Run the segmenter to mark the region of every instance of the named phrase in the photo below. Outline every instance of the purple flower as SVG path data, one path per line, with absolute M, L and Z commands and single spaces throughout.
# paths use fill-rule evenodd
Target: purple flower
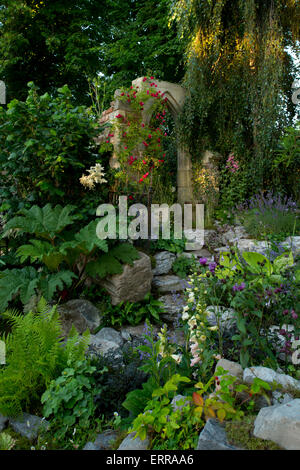
M 215 274 L 215 270 L 217 266 L 217 263 L 213 262 L 209 264 L 209 271 L 213 274 Z
M 298 317 L 297 313 L 293 310 L 292 309 L 291 314 L 292 318 L 296 320 Z
M 201 258 L 200 257 L 199 262 L 202 266 L 206 266 L 207 264 L 207 258 Z
M 235 292 L 239 291 L 243 291 L 245 289 L 246 285 L 243 281 L 239 286 L 237 283 L 233 286 L 233 291 Z

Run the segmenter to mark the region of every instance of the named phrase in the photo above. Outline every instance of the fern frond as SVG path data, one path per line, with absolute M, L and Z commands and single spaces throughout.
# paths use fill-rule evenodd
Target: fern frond
M 32 411 L 32 407 L 36 407 L 39 403 L 41 396 L 53 379 L 57 378 L 66 367 L 69 359 L 76 361 L 83 360 L 88 342 L 88 331 L 81 339 L 77 331 L 73 332 L 73 336 L 64 343 L 62 337 L 61 322 L 56 307 L 50 308 L 43 298 L 38 302 L 37 311 L 23 315 L 13 310 L 4 312 L 3 316 L 11 321 L 12 329 L 10 334 L 5 337 L 7 357 L 7 365 L 0 372 L 0 413 L 12 416 L 25 411 Z

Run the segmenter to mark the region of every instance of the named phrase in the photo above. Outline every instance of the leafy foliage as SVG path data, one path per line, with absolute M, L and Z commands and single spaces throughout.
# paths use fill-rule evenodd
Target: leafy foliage
M 51 417 L 51 427 L 54 431 L 54 436 L 59 439 L 64 439 L 68 433 L 71 437 L 75 427 L 86 429 L 90 426 L 90 421 L 94 414 L 95 410 L 94 402 L 95 388 L 95 382 L 93 375 L 95 371 L 95 367 L 91 366 L 87 361 L 79 361 L 74 364 L 68 361 L 68 367 L 64 369 L 59 377 L 51 382 L 49 386 L 42 396 L 41 401 L 44 406 L 43 413 L 46 418 Z
M 1 432 L 0 435 L 0 450 L 3 451 L 12 450 L 15 444 L 15 440 L 7 433 L 5 432 Z
M 285 127 L 292 124 L 296 109 L 291 100 L 292 83 L 297 73 L 291 57 L 287 51 L 287 45 L 297 56 L 297 39 L 299 39 L 299 5 L 298 1 L 277 0 L 273 2 L 266 2 L 247 0 L 199 2 L 195 0 L 179 0 L 173 2 L 172 18 L 177 24 L 180 37 L 187 37 L 189 42 L 186 52 L 187 67 L 183 83 L 190 92 L 187 98 L 182 119 L 182 138 L 189 148 L 194 160 L 200 158 L 199 149 L 212 149 L 223 155 L 222 164 L 230 153 L 234 152 L 251 173 L 251 183 L 246 190 L 251 193 L 272 184 L 271 177 L 272 162 L 275 149 Z
M 98 259 L 87 264 L 86 269 L 87 274 L 92 277 L 98 276 L 102 279 L 108 275 L 119 274 L 123 271 L 122 263 L 132 265 L 134 260 L 138 259 L 139 255 L 136 249 L 131 244 L 127 243 L 122 243 L 110 249 L 108 253 L 100 256 Z
M 105 311 L 103 317 L 103 324 L 110 326 L 115 326 L 130 325 L 135 326 L 148 319 L 149 321 L 160 322 L 160 316 L 164 311 L 163 304 L 154 298 L 151 294 L 147 294 L 143 300 L 139 302 L 122 302 L 115 306 L 112 306 L 109 302 L 105 307 Z
M 46 304 L 45 300 L 41 299 L 35 312 L 30 312 L 25 316 L 15 311 L 7 311 L 1 315 L 11 324 L 12 332 L 1 338 L 6 343 L 6 353 L 7 363 L 0 371 L 0 412 L 5 415 L 16 415 L 24 411 L 32 412 L 39 407 L 41 393 L 45 391 L 52 379 L 56 378 L 66 366 L 69 361 L 77 361 L 83 359 L 89 340 L 89 333 L 87 332 L 80 337 L 74 328 L 71 331 L 65 347 L 62 342 L 62 332 L 58 313 L 55 307 L 51 308 Z
M 171 233 L 171 235 L 170 239 L 160 239 L 157 241 L 152 241 L 151 244 L 152 251 L 155 251 L 159 250 L 164 251 L 169 251 L 175 253 L 181 253 L 184 251 L 185 245 L 185 240 L 184 238 L 180 239 L 176 239 Z
M 85 275 L 104 277 L 110 274 L 122 273 L 123 269 L 122 263 L 132 264 L 139 256 L 137 251 L 131 244 L 123 243 L 114 246 L 109 250 L 107 241 L 98 238 L 96 232 L 97 221 L 92 221 L 76 233 L 71 226 L 76 218 L 72 213 L 74 206 L 67 206 L 63 207 L 59 205 L 53 208 L 48 204 L 42 208 L 33 205 L 29 210 L 25 209 L 21 210 L 19 215 L 10 220 L 6 225 L 4 236 L 8 237 L 12 231 L 17 231 L 17 234 L 34 234 L 37 239 L 30 239 L 28 244 L 22 245 L 17 248 L 16 253 L 22 263 L 29 261 L 34 264 L 42 265 L 43 269 L 37 269 L 33 266 L 27 266 L 20 269 L 4 270 L 0 273 L 0 306 L 4 310 L 13 296 L 20 295 L 22 303 L 27 303 L 32 296 L 41 292 L 47 300 L 51 300 L 57 290 L 62 290 L 66 287 L 70 287 L 75 279 L 78 286 L 83 280 Z
M 279 142 L 278 148 L 273 163 L 273 170 L 275 173 L 275 177 L 277 182 L 286 193 L 291 195 L 294 199 L 299 200 L 299 195 L 300 177 L 299 173 L 300 161 L 300 121 L 295 126 L 286 128 L 283 136 Z
M 0 273 L 0 310 L 3 311 L 12 299 L 19 295 L 21 301 L 24 305 L 28 303 L 32 297 L 40 293 L 44 296 L 47 301 L 50 301 L 58 288 L 62 290 L 66 286 L 71 286 L 73 278 L 76 277 L 75 274 L 69 271 L 63 271 L 53 274 L 44 274 L 38 271 L 34 267 L 30 266 L 19 269 L 5 270 Z
M 201 274 L 193 274 L 189 282 L 193 286 L 189 296 L 189 302 L 187 318 L 189 326 L 193 327 L 194 320 L 189 317 L 193 315 L 192 305 L 199 305 L 200 293 L 205 291 L 205 301 L 214 305 L 215 326 L 208 328 L 210 335 L 204 334 L 207 341 L 205 350 L 213 354 L 217 353 L 240 362 L 243 367 L 260 364 L 274 368 L 279 366 L 287 369 L 289 358 L 293 352 L 292 343 L 292 337 L 297 337 L 300 332 L 300 328 L 298 311 L 300 303 L 299 290 L 299 269 L 294 259 L 292 252 L 286 252 L 270 260 L 270 253 L 267 248 L 265 255 L 254 252 L 240 252 L 232 248 L 231 252 L 221 253 L 219 263 L 214 263 L 213 270 L 211 265 L 201 267 Z M 223 328 L 226 323 L 230 338 L 226 339 Z M 209 315 L 206 310 L 205 317 Z M 292 331 L 288 325 L 292 325 Z M 200 330 L 198 326 L 196 333 Z
M 77 217 L 70 214 L 76 207 L 68 205 L 64 207 L 57 205 L 53 209 L 49 203 L 42 208 L 36 205 L 32 206 L 29 210 L 25 209 L 20 210 L 20 216 L 16 216 L 8 221 L 5 227 L 6 235 L 9 230 L 17 229 L 21 232 L 32 234 L 34 234 L 39 237 L 51 240 L 68 225 L 72 224 Z
M 7 106 L 7 110 L 0 106 L 0 124 L 1 128 L 0 143 L 0 159 L 2 171 L 0 176 L 1 196 L 2 209 L 10 216 L 22 208 L 27 208 L 34 203 L 42 205 L 46 203 L 57 204 L 63 199 L 65 203 L 77 204 L 87 211 L 86 207 L 88 198 L 83 201 L 85 195 L 82 190 L 79 180 L 84 169 L 97 161 L 97 148 L 94 139 L 100 131 L 99 126 L 89 114 L 87 109 L 83 106 L 73 106 L 72 101 L 72 93 L 66 85 L 58 89 L 55 96 L 49 94 L 39 95 L 38 89 L 33 83 L 29 83 L 29 92 L 26 101 L 12 100 Z M 94 212 L 97 204 L 94 197 Z M 41 214 L 36 214 L 39 219 Z
M 137 436 L 144 440 L 148 432 L 152 438 L 151 447 L 154 449 L 195 449 L 197 441 L 199 436 L 199 432 L 204 425 L 203 416 L 207 419 L 217 416 L 222 422 L 225 417 L 229 418 L 235 417 L 236 411 L 228 402 L 219 400 L 218 397 L 203 399 L 202 395 L 209 387 L 214 380 L 214 377 L 204 388 L 203 384 L 195 384 L 200 389 L 191 396 L 187 396 L 177 401 L 175 406 L 171 403 L 171 399 L 175 396 L 180 382 L 189 383 L 190 379 L 175 373 L 163 386 L 153 391 L 151 400 L 149 400 L 145 409 L 134 421 L 130 431 L 135 431 Z
M 196 269 L 197 265 L 194 256 L 192 259 L 184 256 L 179 256 L 174 262 L 172 266 L 172 271 L 176 274 L 183 279 L 186 279 L 187 275 L 191 272 L 192 269 Z
M 88 103 L 88 78 L 94 77 L 100 70 L 105 76 L 107 94 L 106 101 L 108 105 L 114 92 L 120 85 L 127 84 L 137 76 L 150 72 L 160 75 L 165 80 L 180 80 L 182 76 L 183 44 L 176 36 L 176 31 L 168 26 L 168 17 L 170 0 L 151 1 L 139 0 L 130 1 L 126 0 L 104 0 L 100 3 L 96 0 L 70 0 L 67 8 L 58 0 L 46 0 L 34 3 L 30 0 L 26 0 L 21 4 L 16 0 L 3 0 L 0 12 L 0 25 L 1 29 L 0 52 L 3 61 L 0 68 L 0 74 L 7 83 L 9 99 L 13 98 L 24 99 L 26 83 L 34 79 L 43 92 L 51 92 L 54 88 L 68 83 L 77 101 Z
M 268 191 L 266 194 L 260 193 L 253 196 L 250 200 L 238 205 L 236 213 L 237 217 L 243 224 L 247 232 L 256 239 L 263 239 L 270 237 L 273 239 L 277 238 L 277 241 L 282 241 L 288 236 L 300 233 L 300 227 L 299 218 L 297 212 L 297 204 L 290 198 Z

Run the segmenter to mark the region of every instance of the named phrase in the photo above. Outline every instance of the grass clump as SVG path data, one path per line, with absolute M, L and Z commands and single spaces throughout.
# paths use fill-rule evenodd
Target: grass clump
M 228 440 L 231 445 L 248 450 L 283 450 L 277 444 L 271 441 L 253 437 L 254 423 L 256 416 L 249 416 L 239 421 L 234 421 L 226 423 L 226 431 Z

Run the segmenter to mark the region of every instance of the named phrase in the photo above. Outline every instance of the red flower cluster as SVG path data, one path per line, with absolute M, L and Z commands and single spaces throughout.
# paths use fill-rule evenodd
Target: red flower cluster
M 157 129 L 149 127 L 141 121 L 141 128 L 146 130 L 141 132 L 142 139 L 142 143 L 145 149 L 146 155 L 144 160 L 142 160 L 143 165 L 148 166 L 147 170 L 139 180 L 140 183 L 145 180 L 153 169 L 164 163 L 165 153 L 161 156 L 161 147 L 162 137 L 167 135 L 160 126 L 165 123 L 166 109 L 164 109 L 167 98 L 164 98 L 164 94 L 159 90 L 153 92 L 151 88 L 159 88 L 152 75 L 149 80 L 148 76 L 143 78 L 143 82 L 149 81 L 149 89 L 144 90 L 144 93 L 159 100 L 164 110 L 158 111 L 155 116 L 158 122 Z M 132 130 L 129 134 L 123 131 L 122 136 L 125 140 L 123 144 L 123 148 L 126 152 L 127 156 L 138 144 L 139 136 L 132 133 L 137 131 L 135 125 L 136 121 L 134 119 Z M 129 102 L 133 102 L 137 97 L 138 87 L 131 86 L 128 92 L 125 91 L 120 94 Z M 130 166 L 139 158 L 132 155 L 126 160 Z M 120 114 L 115 117 L 123 120 L 123 124 L 129 126 L 130 126 L 130 122 L 123 116 Z M 142 111 L 145 104 L 143 100 L 138 101 L 139 109 L 136 111 Z M 137 102 L 135 106 L 134 104 L 136 110 Z

